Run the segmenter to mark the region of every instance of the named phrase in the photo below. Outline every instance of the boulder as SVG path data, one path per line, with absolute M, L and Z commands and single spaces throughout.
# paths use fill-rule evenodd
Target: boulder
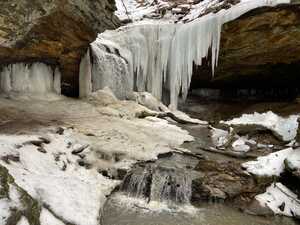
M 88 46 L 96 37 L 98 32 L 102 32 L 106 29 L 112 29 L 118 27 L 120 21 L 114 16 L 115 6 L 114 0 L 55 0 L 51 1 L 45 0 L 10 0 L 10 1 L 0 1 L 0 61 L 2 66 L 8 64 L 19 62 L 24 62 L 28 63 L 37 62 L 42 62 L 59 67 L 62 72 L 62 93 L 67 95 L 74 96 L 78 95 L 78 76 L 80 57 L 85 53 Z

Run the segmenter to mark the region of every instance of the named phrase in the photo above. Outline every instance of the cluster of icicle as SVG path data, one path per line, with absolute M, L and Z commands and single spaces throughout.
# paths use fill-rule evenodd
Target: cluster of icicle
M 272 6 L 282 3 L 289 3 L 290 0 L 243 0 L 238 4 L 233 6 L 227 10 L 222 10 L 215 14 L 211 13 L 186 24 L 178 23 L 177 24 L 165 22 L 144 21 L 126 26 L 114 31 L 107 31 L 99 35 L 97 40 L 91 44 L 90 50 L 83 59 L 81 64 L 80 85 L 80 92 L 83 97 L 91 92 L 108 86 L 113 90 L 117 97 L 124 98 L 133 91 L 147 91 L 151 93 L 158 99 L 170 104 L 169 108 L 176 108 L 178 103 L 178 97 L 185 99 L 189 91 L 194 64 L 201 66 L 202 60 L 211 54 L 211 65 L 213 74 L 218 62 L 220 43 L 221 29 L 223 24 L 237 18 L 243 14 L 255 8 L 265 6 Z
M 47 93 L 53 93 L 60 94 L 61 90 L 61 74 L 58 68 L 54 69 L 52 67 L 42 63 L 34 63 L 32 64 L 20 63 L 9 65 L 3 68 L 0 73 L 0 92 L 9 93 L 9 92 L 26 93 L 40 94 Z

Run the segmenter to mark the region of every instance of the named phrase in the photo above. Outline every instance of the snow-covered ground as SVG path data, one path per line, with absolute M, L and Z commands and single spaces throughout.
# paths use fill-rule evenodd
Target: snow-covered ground
M 14 179 L 14 183 L 24 190 L 38 202 L 43 207 L 40 219 L 42 225 L 60 225 L 66 223 L 81 225 L 98 225 L 101 209 L 111 191 L 118 185 L 120 181 L 103 176 L 101 171 L 107 171 L 108 176 L 115 176 L 116 169 L 128 169 L 131 165 L 139 160 L 147 160 L 156 159 L 158 154 L 178 150 L 176 148 L 185 141 L 190 141 L 194 140 L 187 132 L 163 119 L 153 118 L 140 119 L 136 116 L 144 110 L 150 110 L 134 102 L 120 101 L 104 92 L 84 101 L 74 100 L 61 97 L 54 101 L 30 100 L 19 98 L 12 100 L 4 97 L 0 99 L 0 108 L 2 113 L 0 117 L 2 127 L 0 137 L 0 165 L 8 169 L 9 173 Z M 12 213 L 11 209 L 15 204 L 15 197 L 5 198 L 0 198 L 0 224 L 5 225 L 5 221 Z M 18 222 L 22 225 L 28 223 L 25 218 Z

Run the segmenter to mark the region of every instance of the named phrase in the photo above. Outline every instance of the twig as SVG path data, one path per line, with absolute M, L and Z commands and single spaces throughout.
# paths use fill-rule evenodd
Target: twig
M 124 0 L 121 0 L 122 3 L 124 8 L 125 8 L 125 11 L 128 18 L 130 21 L 129 13 L 126 6 L 124 2 Z

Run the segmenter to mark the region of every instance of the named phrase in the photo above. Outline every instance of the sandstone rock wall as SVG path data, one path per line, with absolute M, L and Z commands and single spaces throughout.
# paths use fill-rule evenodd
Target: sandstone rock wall
M 289 4 L 287 5 L 280 5 L 276 7 L 266 7 L 256 9 L 242 16 L 238 19 L 228 23 L 223 26 L 220 55 L 219 64 L 213 79 L 211 77 L 211 72 L 209 66 L 195 69 L 192 85 L 194 87 L 204 86 L 217 87 L 261 87 L 268 86 L 272 87 L 279 86 L 299 86 L 300 56 L 300 4 Z
M 38 61 L 45 62 L 52 65 L 59 65 L 63 75 L 62 80 L 62 90 L 63 94 L 74 96 L 78 95 L 78 74 L 80 57 L 85 52 L 88 45 L 95 39 L 98 32 L 102 32 L 106 29 L 113 29 L 119 26 L 119 20 L 114 16 L 115 6 L 114 0 L 4 0 L 0 2 L 0 63 L 3 65 L 15 62 L 31 62 Z

